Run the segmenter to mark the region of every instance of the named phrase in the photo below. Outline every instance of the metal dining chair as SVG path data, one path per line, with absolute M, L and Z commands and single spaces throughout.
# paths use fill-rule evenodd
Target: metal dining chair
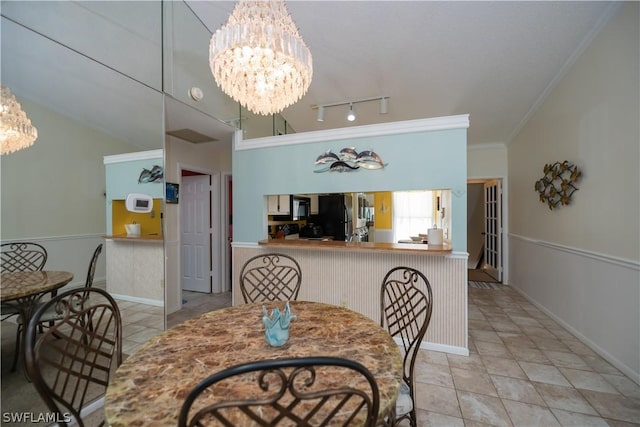
M 249 259 L 243 266 L 240 275 L 240 287 L 245 303 L 268 301 L 283 301 L 296 300 L 300 288 L 302 277 L 301 269 L 297 261 L 288 255 L 276 253 L 269 253 L 255 256 Z
M 361 364 L 355 361 L 336 357 L 303 357 L 256 361 L 227 368 L 210 376 L 195 386 L 184 401 L 178 420 L 178 427 L 189 427 L 211 425 L 239 426 L 244 425 L 270 426 L 281 425 L 310 426 L 347 426 L 354 425 L 372 427 L 376 425 L 380 402 L 378 386 L 371 372 Z
M 82 408 L 104 395 L 111 373 L 122 363 L 122 324 L 120 312 L 116 302 L 107 291 L 97 288 L 75 288 L 60 294 L 38 308 L 29 322 L 27 331 L 25 360 L 27 372 L 38 393 L 51 413 L 55 414 L 58 425 L 65 427 L 73 421 L 81 427 L 85 426 L 81 416 Z M 43 321 L 41 316 L 53 309 L 59 316 L 53 327 L 49 328 L 42 334 L 36 335 L 38 325 Z
M 47 250 L 41 245 L 36 243 L 26 242 L 15 242 L 0 244 L 0 272 L 5 273 L 9 273 L 23 271 L 39 271 L 43 269 L 47 259 Z M 0 314 L 2 321 L 19 313 L 18 309 L 11 305 L 2 304 L 0 307 Z
M 84 289 L 88 289 L 92 287 L 97 263 L 98 259 L 103 247 L 103 244 L 99 244 L 94 251 L 88 269 L 84 285 Z M 43 326 L 47 325 L 50 327 L 54 325 L 55 321 L 59 320 L 60 314 L 55 310 L 55 306 L 51 308 L 40 316 L 39 328 L 41 333 L 43 330 Z M 20 340 L 23 324 L 22 319 L 18 318 L 17 324 L 18 324 L 16 336 L 16 348 L 12 368 L 12 372 L 16 370 L 20 348 Z M 44 303 L 39 304 L 43 305 Z
M 431 286 L 424 274 L 413 268 L 400 266 L 392 269 L 386 274 L 383 280 L 380 293 L 381 320 L 380 325 L 387 328 L 391 336 L 400 340 L 403 350 L 403 382 L 401 386 L 395 412 L 396 422 L 406 419 L 410 422 L 411 427 L 417 427 L 417 419 L 415 405 L 415 394 L 414 369 L 417 354 L 431 318 L 433 300 Z

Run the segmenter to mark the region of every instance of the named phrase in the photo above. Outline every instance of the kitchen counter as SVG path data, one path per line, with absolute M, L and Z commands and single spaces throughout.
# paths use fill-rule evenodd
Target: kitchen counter
M 265 246 L 284 247 L 318 249 L 345 250 L 399 252 L 420 253 L 424 253 L 432 255 L 451 254 L 452 250 L 449 244 L 438 245 L 399 243 L 363 242 L 350 242 L 330 240 L 302 239 L 269 239 L 260 241 L 259 245 Z
M 116 235 L 108 235 L 103 237 L 106 239 L 121 241 L 129 241 L 150 242 L 154 242 L 163 243 L 163 236 L 159 234 L 143 234 L 139 236 L 129 236 L 125 234 L 120 234 Z

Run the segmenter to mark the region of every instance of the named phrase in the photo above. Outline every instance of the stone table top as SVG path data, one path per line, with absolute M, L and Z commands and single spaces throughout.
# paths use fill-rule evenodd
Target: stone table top
M 73 274 L 65 271 L 33 271 L 31 272 L 22 272 L 2 273 L 0 279 L 0 301 L 5 302 L 19 299 L 45 293 L 61 287 L 70 282 L 73 278 Z
M 389 334 L 370 318 L 349 309 L 323 303 L 291 301 L 291 312 L 298 317 L 291 324 L 289 341 L 281 347 L 272 347 L 267 344 L 264 335 L 262 303 L 240 305 L 212 311 L 178 325 L 153 338 L 128 357 L 113 375 L 105 396 L 105 415 L 108 426 L 175 426 L 181 406 L 190 390 L 201 381 L 216 372 L 231 366 L 256 360 L 311 356 L 328 356 L 348 358 L 360 362 L 372 372 L 377 381 L 380 393 L 380 418 L 390 412 L 397 398 L 402 375 L 402 359 L 400 350 Z M 276 307 L 283 310 L 284 302 L 269 302 L 264 304 L 269 312 Z

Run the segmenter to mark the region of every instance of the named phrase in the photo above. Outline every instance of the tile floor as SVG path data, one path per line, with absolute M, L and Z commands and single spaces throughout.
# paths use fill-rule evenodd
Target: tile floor
M 607 362 L 508 286 L 501 286 L 498 290 L 469 288 L 469 357 L 421 350 L 416 365 L 418 426 L 608 426 L 617 427 L 640 426 L 640 387 Z
M 420 351 L 416 367 L 418 426 L 542 426 L 602 426 L 621 427 L 640 426 L 640 387 L 607 362 L 508 286 L 500 286 L 500 290 L 469 288 L 469 343 L 470 353 L 469 357 L 424 350 Z M 161 309 L 123 302 L 119 305 L 124 313 L 124 353 L 132 350 L 162 329 Z M 169 327 L 201 313 L 232 304 L 230 293 L 214 296 L 188 292 L 183 295 L 187 302 L 182 310 L 169 316 L 167 323 Z

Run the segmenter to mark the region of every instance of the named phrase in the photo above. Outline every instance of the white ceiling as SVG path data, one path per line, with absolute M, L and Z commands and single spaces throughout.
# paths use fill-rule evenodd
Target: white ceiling
M 314 76 L 307 95 L 282 113 L 291 126 L 299 132 L 385 122 L 464 114 L 470 114 L 469 144 L 508 143 L 530 116 L 545 95 L 600 28 L 617 5 L 610 2 L 517 2 L 357 1 L 288 1 L 287 6 L 313 56 Z M 225 23 L 234 3 L 227 2 L 186 1 L 212 33 Z M 378 102 L 356 104 L 357 121 L 350 123 L 345 118 L 348 106 L 326 109 L 324 122 L 317 122 L 313 105 L 355 100 L 379 96 L 389 96 L 389 112 L 385 115 L 378 114 Z
M 499 2 L 355 1 L 288 1 L 288 8 L 313 56 L 314 73 L 309 92 L 297 103 L 283 111 L 282 115 L 297 132 L 462 114 L 470 114 L 469 144 L 508 143 L 618 5 L 610 2 Z M 41 103 L 107 132 L 124 135 L 143 149 L 150 149 L 162 139 L 157 98 L 160 94 L 135 82 L 107 70 L 91 60 L 3 18 L 2 23 L 2 81 L 18 94 Z M 187 4 L 212 33 L 226 22 L 235 2 L 188 0 Z M 209 130 L 181 120 L 195 110 L 175 102 L 166 129 L 191 127 L 200 132 L 221 138 L 232 133 L 229 126 L 201 115 L 198 122 L 212 124 Z M 377 102 L 355 104 L 358 119 L 354 122 L 345 121 L 347 106 L 327 108 L 324 122 L 317 122 L 314 105 L 356 100 L 380 96 L 389 96 L 388 114 L 379 115 Z M 43 7 L 56 8 L 56 3 L 3 2 L 2 16 L 29 17 L 31 26 L 46 20 Z M 66 43 L 74 47 L 77 31 L 85 31 L 80 18 L 64 25 Z M 105 16 L 113 8 L 111 3 L 81 3 L 77 10 L 93 9 Z M 112 108 L 111 98 L 129 98 L 127 108 Z M 154 106 L 143 111 L 132 98 L 137 98 L 145 104 Z M 124 27 L 127 21 L 119 22 L 108 16 L 107 23 Z M 120 13 L 130 7 L 125 3 L 117 3 Z M 238 114 L 234 107 L 221 121 Z M 146 5 L 143 1 L 138 12 L 145 16 Z M 141 35 L 154 44 L 155 35 Z M 146 56 L 141 53 L 131 60 L 142 61 Z M 209 52 L 202 49 L 204 63 Z

